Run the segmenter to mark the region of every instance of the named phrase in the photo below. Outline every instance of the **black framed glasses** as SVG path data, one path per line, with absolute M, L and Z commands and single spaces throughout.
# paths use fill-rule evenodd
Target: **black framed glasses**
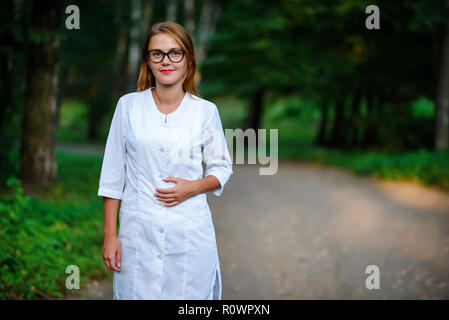
M 182 61 L 184 57 L 185 53 L 185 50 L 181 49 L 173 49 L 166 53 L 158 49 L 153 49 L 148 51 L 147 52 L 147 56 L 152 62 L 156 63 L 160 63 L 165 57 L 167 55 L 170 61 L 174 63 L 178 63 Z

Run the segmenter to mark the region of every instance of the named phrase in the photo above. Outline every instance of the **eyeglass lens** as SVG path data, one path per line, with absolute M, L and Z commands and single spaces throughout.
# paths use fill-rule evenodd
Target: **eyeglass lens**
M 173 62 L 179 62 L 183 59 L 184 53 L 182 50 L 171 50 L 167 53 L 157 50 L 153 50 L 149 51 L 149 56 L 151 60 L 151 61 L 156 62 L 154 63 L 160 62 L 164 59 L 165 55 L 168 55 L 169 59 Z

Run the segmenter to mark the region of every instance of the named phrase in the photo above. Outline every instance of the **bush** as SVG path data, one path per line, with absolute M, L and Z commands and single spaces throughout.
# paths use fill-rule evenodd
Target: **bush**
M 65 286 L 65 280 L 68 275 L 64 272 L 68 265 L 77 265 L 80 269 L 80 283 L 99 277 L 104 277 L 107 273 L 101 257 L 102 233 L 103 225 L 102 216 L 94 213 L 99 211 L 98 202 L 76 203 L 50 203 L 40 199 L 24 196 L 20 180 L 12 176 L 6 183 L 12 189 L 12 193 L 2 196 L 0 203 L 0 236 L 2 240 L 0 244 L 0 299 L 29 299 L 55 297 L 60 297 L 69 293 Z

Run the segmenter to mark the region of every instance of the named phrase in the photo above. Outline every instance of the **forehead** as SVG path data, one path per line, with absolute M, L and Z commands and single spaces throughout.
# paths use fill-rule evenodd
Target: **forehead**
M 181 49 L 182 48 L 180 44 L 171 36 L 167 34 L 159 34 L 152 37 L 148 46 L 148 50 L 155 49 L 159 49 L 165 51 L 167 51 L 173 48 L 177 48 Z

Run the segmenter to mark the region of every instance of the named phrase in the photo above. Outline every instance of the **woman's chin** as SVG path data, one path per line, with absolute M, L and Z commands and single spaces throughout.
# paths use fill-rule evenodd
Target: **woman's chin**
M 168 86 L 174 85 L 178 83 L 181 79 L 159 79 L 161 78 L 157 79 L 157 80 L 161 85 Z

